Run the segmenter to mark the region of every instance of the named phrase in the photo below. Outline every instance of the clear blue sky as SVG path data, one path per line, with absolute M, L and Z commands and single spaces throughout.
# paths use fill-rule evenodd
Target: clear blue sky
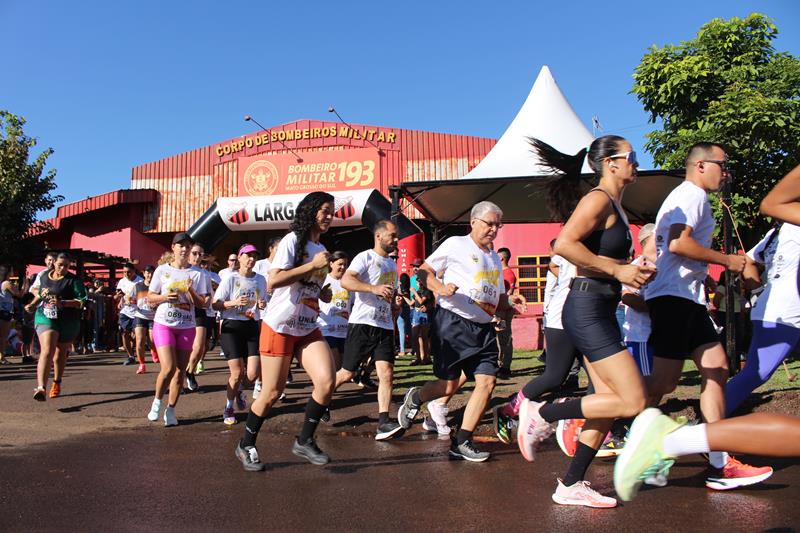
M 648 47 L 692 39 L 701 25 L 715 17 L 745 16 L 756 11 L 770 15 L 781 30 L 775 48 L 800 56 L 800 3 L 796 0 L 755 1 L 589 2 L 292 2 L 130 2 L 3 0 L 0 5 L 4 47 L 0 107 L 27 118 L 26 132 L 54 150 L 50 166 L 57 169 L 58 191 L 68 202 L 129 186 L 131 167 L 254 131 L 241 117 L 250 113 L 267 127 L 301 118 L 328 119 L 327 106 L 333 103 L 348 122 L 498 138 L 520 108 L 542 64 L 549 65 L 563 92 L 586 124 L 597 114 L 606 132 L 623 134 L 642 150 L 644 134 L 652 128 L 637 99 L 630 94 L 633 71 Z M 644 168 L 651 165 L 650 155 L 643 155 Z

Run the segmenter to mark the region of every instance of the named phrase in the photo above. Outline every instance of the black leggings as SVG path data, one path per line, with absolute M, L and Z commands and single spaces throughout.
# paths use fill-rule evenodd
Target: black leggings
M 581 355 L 573 345 L 568 335 L 563 329 L 545 328 L 545 334 L 547 354 L 544 373 L 530 381 L 522 389 L 523 395 L 530 400 L 538 400 L 543 394 L 555 391 L 565 382 L 576 359 L 582 364 Z

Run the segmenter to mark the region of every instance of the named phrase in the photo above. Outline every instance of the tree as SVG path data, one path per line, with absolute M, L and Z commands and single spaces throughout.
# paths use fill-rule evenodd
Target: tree
M 650 114 L 650 123 L 661 122 L 661 129 L 648 133 L 645 147 L 652 155 L 656 165 L 671 169 L 683 168 L 687 148 L 698 140 L 722 143 L 729 153 L 734 178 L 732 186 L 732 210 L 746 244 L 750 245 L 762 235 L 769 223 L 758 215 L 758 204 L 775 183 L 800 161 L 800 59 L 788 53 L 776 52 L 772 44 L 778 33 L 777 27 L 764 15 L 752 14 L 745 18 L 715 19 L 702 26 L 695 39 L 676 45 L 652 46 L 635 70 L 633 92 Z M 718 200 L 714 200 L 718 220 L 721 215 Z
M 43 176 L 47 159 L 54 151 L 49 147 L 31 161 L 31 151 L 38 141 L 25 135 L 23 129 L 26 120 L 7 111 L 0 110 L 0 263 L 19 264 L 24 262 L 24 250 L 23 241 L 32 229 L 47 229 L 47 222 L 37 222 L 37 213 L 53 208 L 63 197 L 51 193 L 57 187 L 54 180 L 56 173 L 55 169 L 49 169 Z

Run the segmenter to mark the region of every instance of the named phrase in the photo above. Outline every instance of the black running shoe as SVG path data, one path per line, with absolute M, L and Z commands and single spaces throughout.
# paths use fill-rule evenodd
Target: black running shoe
M 375 438 L 376 441 L 388 440 L 388 439 L 401 437 L 405 430 L 402 426 L 395 422 L 390 421 L 385 423 L 378 426 L 377 431 Z
M 243 466 L 246 471 L 263 471 L 267 466 L 261 463 L 256 449 L 253 445 L 245 448 L 241 447 L 241 441 L 238 441 L 235 451 L 236 457 L 240 460 Z
M 414 404 L 412 397 L 415 392 L 420 390 L 420 387 L 411 387 L 407 392 L 404 398 L 404 400 L 398 411 L 398 423 L 405 429 L 410 428 L 419 412 L 421 406 Z
M 482 451 L 476 448 L 473 442 L 469 440 L 458 445 L 454 438 L 449 451 L 449 455 L 454 458 L 463 459 L 472 462 L 481 462 L 485 461 L 490 457 L 490 453 Z
M 193 373 L 187 373 L 186 378 L 186 386 L 188 390 L 192 391 L 196 391 L 199 389 L 199 385 Z
M 313 437 L 304 444 L 300 444 L 296 438 L 293 444 L 292 451 L 295 455 L 306 459 L 312 464 L 321 466 L 327 464 L 330 460 L 329 456 L 319 449 Z
M 357 383 L 359 387 L 369 389 L 377 389 L 378 385 L 367 375 L 362 375 L 361 380 Z
M 122 363 L 125 366 L 131 365 L 136 363 L 136 359 L 134 357 L 130 356 Z

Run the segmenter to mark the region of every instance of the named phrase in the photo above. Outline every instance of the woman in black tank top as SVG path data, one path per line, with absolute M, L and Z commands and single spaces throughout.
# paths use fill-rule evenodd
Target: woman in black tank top
M 585 472 L 602 444 L 615 418 L 634 416 L 644 409 L 646 402 L 644 382 L 632 357 L 626 348 L 615 316 L 622 284 L 638 288 L 648 281 L 655 268 L 629 264 L 632 248 L 628 222 L 620 203 L 624 188 L 636 180 L 637 158 L 629 142 L 619 136 L 605 136 L 595 140 L 588 149 L 584 149 L 574 156 L 569 156 L 536 139 L 531 140 L 535 154 L 556 175 L 548 184 L 548 205 L 555 215 L 566 222 L 553 251 L 578 267 L 561 315 L 564 329 L 576 348 L 584 355 L 587 371 L 596 392 L 579 399 L 547 404 L 524 400 L 520 410 L 519 443 L 523 455 L 530 460 L 533 448 L 551 432 L 550 424 L 559 420 L 586 419 L 573 459 L 563 480 L 559 480 L 553 499 L 559 504 L 595 507 L 614 507 L 617 500 L 598 494 L 584 480 Z M 585 157 L 599 180 L 597 187 L 581 198 L 581 170 Z

